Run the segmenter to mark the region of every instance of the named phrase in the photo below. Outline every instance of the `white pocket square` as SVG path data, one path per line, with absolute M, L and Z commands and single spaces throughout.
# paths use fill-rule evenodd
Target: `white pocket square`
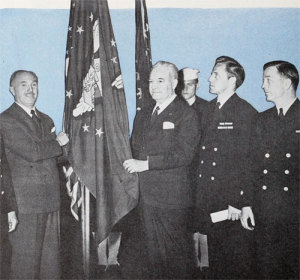
M 163 122 L 163 129 L 174 129 L 175 127 L 174 123 L 166 121 L 167 122 Z

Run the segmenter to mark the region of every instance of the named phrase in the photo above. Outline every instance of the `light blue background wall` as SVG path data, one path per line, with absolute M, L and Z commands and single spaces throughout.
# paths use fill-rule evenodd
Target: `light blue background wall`
M 214 97 L 208 93 L 208 79 L 216 57 L 226 55 L 236 58 L 244 67 L 246 71 L 246 80 L 238 92 L 240 96 L 246 99 L 261 112 L 273 105 L 266 102 L 261 86 L 262 80 L 262 67 L 264 63 L 272 60 L 279 59 L 290 61 L 300 70 L 300 56 L 299 52 L 300 38 L 299 32 L 300 18 L 299 9 L 155 9 L 148 9 L 151 37 L 153 62 L 160 60 L 165 60 L 173 62 L 180 68 L 188 66 L 200 69 L 200 88 L 197 94 L 208 100 Z M 48 114 L 54 119 L 58 132 L 61 128 L 64 100 L 64 63 L 66 39 L 69 16 L 69 10 L 41 10 L 5 9 L 0 11 L 0 103 L 0 111 L 4 110 L 14 101 L 8 90 L 9 79 L 12 72 L 18 69 L 29 69 L 35 71 L 39 77 L 39 86 L 40 94 L 37 104 L 38 108 Z M 111 10 L 112 21 L 116 38 L 124 80 L 130 123 L 131 127 L 135 112 L 135 71 L 134 67 L 135 25 L 134 10 Z

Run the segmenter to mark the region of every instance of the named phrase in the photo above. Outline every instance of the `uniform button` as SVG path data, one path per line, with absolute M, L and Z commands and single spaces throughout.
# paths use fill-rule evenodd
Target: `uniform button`
M 267 188 L 267 186 L 263 185 L 262 188 L 264 190 L 268 189 Z
M 243 195 L 244 194 L 243 190 L 241 190 L 240 195 Z
M 0 178 L 2 178 L 2 174 L 1 173 Z
M 268 154 L 267 152 L 265 155 L 266 158 L 269 158 L 270 156 L 269 152 Z
M 205 161 L 201 160 L 201 164 L 204 164 L 204 162 Z
M 284 191 L 288 191 L 288 187 L 284 187 L 283 189 Z
M 214 149 L 215 153 L 218 149 L 216 146 Z
M 266 174 L 268 173 L 268 170 L 264 169 L 266 170 L 263 170 L 263 173 Z
M 212 176 L 211 179 L 212 181 L 215 180 L 215 177 Z
M 290 158 L 291 156 L 290 152 L 289 154 L 288 152 L 286 155 L 287 158 Z
M 206 147 L 204 146 L 202 146 L 202 148 L 204 151 Z
M 214 166 L 216 166 L 216 163 L 214 162 L 211 164 Z
M 1 195 L 5 194 L 4 193 L 4 191 L 1 191 Z
M 202 176 L 202 174 L 199 174 L 199 178 L 203 177 Z
M 287 175 L 290 173 L 289 170 L 285 170 L 284 173 Z

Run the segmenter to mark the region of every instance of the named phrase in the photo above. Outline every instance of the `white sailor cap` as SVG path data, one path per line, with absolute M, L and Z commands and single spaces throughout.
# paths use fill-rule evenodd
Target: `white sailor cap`
M 182 70 L 183 76 L 183 80 L 191 80 L 198 79 L 198 74 L 200 71 L 196 69 L 190 68 L 183 68 Z

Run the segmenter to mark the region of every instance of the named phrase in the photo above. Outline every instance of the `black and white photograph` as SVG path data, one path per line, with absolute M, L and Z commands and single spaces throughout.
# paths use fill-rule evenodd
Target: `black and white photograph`
M 299 255 L 300 104 L 298 92 L 300 61 L 300 4 L 298 0 L 24 0 L 0 0 L 0 85 L 1 89 L 0 116 L 0 279 L 299 279 Z

